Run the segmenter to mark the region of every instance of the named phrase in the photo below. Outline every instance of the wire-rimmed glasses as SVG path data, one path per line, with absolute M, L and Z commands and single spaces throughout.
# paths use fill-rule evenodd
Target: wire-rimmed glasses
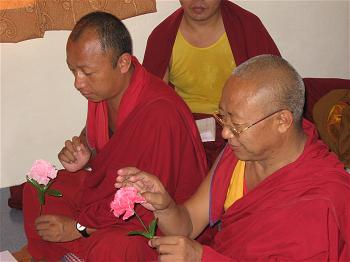
M 215 112 L 212 114 L 213 116 L 216 120 L 222 127 L 227 126 L 232 133 L 233 134 L 237 137 L 239 137 L 242 133 L 250 128 L 255 125 L 261 122 L 277 113 L 288 109 L 280 109 L 278 110 L 273 112 L 253 123 L 245 127 L 242 127 L 245 125 L 231 123 L 227 123 L 227 121 L 225 120 L 227 116 L 219 114 L 221 113 L 219 112 Z

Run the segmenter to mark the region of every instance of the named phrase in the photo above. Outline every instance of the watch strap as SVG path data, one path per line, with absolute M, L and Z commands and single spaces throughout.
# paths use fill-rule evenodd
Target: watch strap
M 76 227 L 76 228 L 81 235 L 85 238 L 89 237 L 90 236 L 87 232 L 87 228 L 86 227 L 81 225 L 77 222 Z

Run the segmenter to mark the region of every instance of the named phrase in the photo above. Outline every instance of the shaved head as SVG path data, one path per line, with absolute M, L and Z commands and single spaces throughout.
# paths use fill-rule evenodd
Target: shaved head
M 267 106 L 271 108 L 270 110 L 287 109 L 293 113 L 293 119 L 296 126 L 301 128 L 303 108 L 305 101 L 305 88 L 301 77 L 293 67 L 285 60 L 279 56 L 269 55 L 260 55 L 248 60 L 236 68 L 233 72 L 232 76 L 241 80 L 254 82 L 256 90 L 254 90 L 261 101 L 262 106 Z

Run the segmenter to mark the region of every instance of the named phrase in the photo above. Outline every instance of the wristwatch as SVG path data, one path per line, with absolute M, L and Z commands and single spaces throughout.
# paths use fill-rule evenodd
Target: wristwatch
M 77 221 L 76 226 L 76 228 L 81 235 L 86 238 L 90 236 L 87 232 L 87 228 L 79 223 Z

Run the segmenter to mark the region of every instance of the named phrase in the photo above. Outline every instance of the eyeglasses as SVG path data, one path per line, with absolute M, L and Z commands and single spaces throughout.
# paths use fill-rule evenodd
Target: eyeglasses
M 236 125 L 232 123 L 230 124 L 225 124 L 228 122 L 225 120 L 226 116 L 224 115 L 222 115 L 218 112 L 216 112 L 212 114 L 213 116 L 222 127 L 227 126 L 232 134 L 233 134 L 237 137 L 239 137 L 242 133 L 250 128 L 255 125 L 261 122 L 277 113 L 288 109 L 280 109 L 276 111 L 274 111 L 274 112 L 251 124 L 243 128 L 237 127 L 243 125 Z

